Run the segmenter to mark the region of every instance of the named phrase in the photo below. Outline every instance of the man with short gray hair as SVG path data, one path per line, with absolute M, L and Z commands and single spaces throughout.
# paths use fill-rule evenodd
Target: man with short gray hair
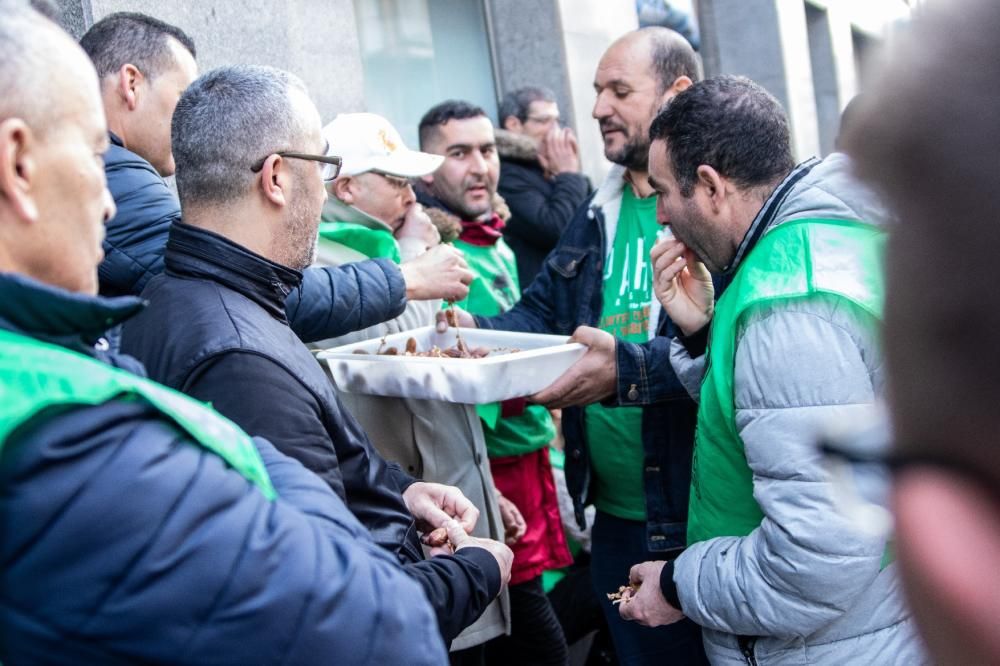
M 212 405 L 250 433 L 267 437 L 279 450 L 301 461 L 341 496 L 380 546 L 393 553 L 422 587 L 436 611 L 440 633 L 447 642 L 476 619 L 499 592 L 508 577 L 512 553 L 504 544 L 470 536 L 480 513 L 456 487 L 416 481 L 380 456 L 355 419 L 345 410 L 319 364 L 287 324 L 283 299 L 302 281 L 302 272 L 314 261 L 320 215 L 327 196 L 324 184 L 337 176 L 341 159 L 330 155 L 317 110 L 300 78 L 270 67 L 238 66 L 216 69 L 195 81 L 178 101 L 172 125 L 178 188 L 185 220 L 172 226 L 165 256 L 166 272 L 152 279 L 142 293 L 151 305 L 124 327 L 123 350 L 146 362 L 151 377 Z M 451 545 L 438 549 L 435 557 L 425 561 L 416 533 L 446 527 Z
M 105 295 L 139 294 L 150 279 L 163 271 L 163 256 L 170 226 L 182 217 L 178 200 L 162 178 L 175 172 L 170 141 L 171 116 L 181 94 L 197 75 L 194 41 L 180 28 L 138 12 L 115 12 L 94 23 L 80 42 L 97 67 L 112 146 L 106 156 L 106 176 L 119 213 L 109 225 L 104 247 L 106 257 L 100 267 L 101 293 Z M 407 298 L 463 297 L 466 290 L 457 256 L 435 255 L 400 268 L 384 260 L 363 261 L 346 268 L 323 268 L 305 271 L 301 287 L 289 292 L 286 308 L 292 329 L 305 341 L 342 334 L 381 322 L 400 313 Z M 117 345 L 117 335 L 110 335 L 112 346 Z

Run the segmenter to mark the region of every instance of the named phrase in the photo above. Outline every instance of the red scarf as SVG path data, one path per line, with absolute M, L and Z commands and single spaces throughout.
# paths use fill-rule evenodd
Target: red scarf
M 498 214 L 493 213 L 491 218 L 485 221 L 461 221 L 462 229 L 459 237 L 462 241 L 474 246 L 493 246 L 502 236 L 501 232 L 506 223 L 500 218 Z

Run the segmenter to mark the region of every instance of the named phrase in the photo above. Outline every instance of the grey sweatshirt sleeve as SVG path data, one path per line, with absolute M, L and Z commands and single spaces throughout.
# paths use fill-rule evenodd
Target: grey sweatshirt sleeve
M 840 617 L 878 576 L 885 540 L 864 534 L 839 514 L 833 504 L 830 483 L 815 445 L 818 432 L 829 420 L 849 420 L 873 402 L 881 386 L 880 356 L 872 341 L 874 326 L 852 307 L 824 300 L 782 304 L 751 314 L 736 347 L 735 390 L 736 423 L 753 476 L 754 498 L 764 513 L 762 524 L 745 537 L 720 537 L 691 545 L 675 562 L 674 579 L 684 613 L 700 625 L 731 634 L 792 638 L 807 636 Z

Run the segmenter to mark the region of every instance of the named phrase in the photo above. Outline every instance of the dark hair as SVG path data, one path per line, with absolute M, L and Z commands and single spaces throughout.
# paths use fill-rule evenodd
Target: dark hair
M 451 120 L 461 120 L 483 116 L 487 116 L 486 112 L 480 107 L 468 102 L 460 100 L 447 100 L 436 105 L 427 111 L 421 119 L 418 130 L 420 147 L 422 151 L 429 142 L 432 134 L 440 126 L 445 124 Z
M 770 184 L 787 174 L 794 166 L 790 145 L 790 134 L 786 116 L 778 101 L 759 85 L 744 77 L 720 76 L 697 83 L 679 94 L 657 115 L 650 128 L 650 141 L 667 140 L 672 168 L 682 196 L 690 197 L 697 175 L 699 165 L 708 165 L 743 188 L 752 188 Z
M 527 119 L 530 106 L 535 101 L 556 102 L 554 93 L 548 88 L 533 86 L 526 86 L 507 93 L 501 102 L 498 114 L 499 124 L 502 128 L 505 119 L 512 115 L 524 123 Z
M 701 70 L 699 57 L 686 39 L 677 32 L 664 27 L 650 26 L 637 31 L 650 39 L 651 69 L 658 83 L 658 92 L 661 94 L 671 87 L 678 77 L 685 76 L 696 82 L 701 80 Z
M 195 58 L 196 52 L 193 40 L 179 28 L 144 14 L 133 12 L 118 12 L 109 15 L 94 24 L 81 38 L 80 44 L 92 61 L 100 79 L 117 71 L 127 63 L 133 64 L 147 77 L 153 78 L 161 73 L 174 62 L 168 45 L 168 38 L 174 38 Z

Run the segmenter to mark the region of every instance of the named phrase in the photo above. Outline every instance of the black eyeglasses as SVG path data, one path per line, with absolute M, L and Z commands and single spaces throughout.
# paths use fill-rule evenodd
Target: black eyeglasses
M 272 155 L 276 155 L 287 158 L 301 159 L 323 163 L 322 176 L 324 182 L 328 183 L 334 180 L 338 177 L 342 164 L 342 158 L 338 156 L 326 155 L 318 155 L 286 151 L 280 151 L 266 155 L 251 166 L 251 171 L 255 173 L 260 172 L 267 159 Z

